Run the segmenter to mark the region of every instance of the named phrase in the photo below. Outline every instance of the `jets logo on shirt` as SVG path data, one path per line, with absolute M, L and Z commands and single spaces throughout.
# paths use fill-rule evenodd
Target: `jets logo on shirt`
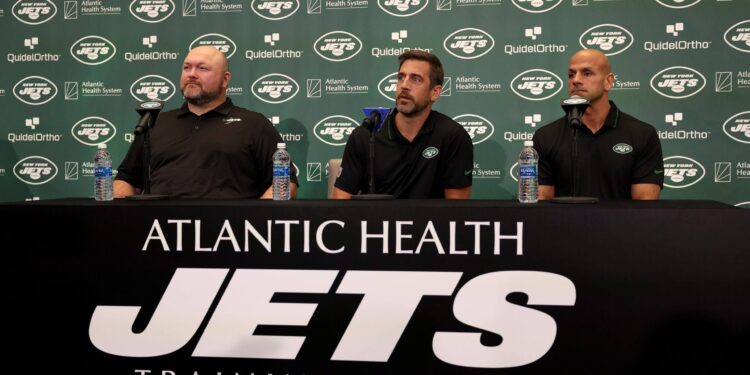
M 628 144 L 624 143 L 619 143 L 613 146 L 613 151 L 619 154 L 623 154 L 624 155 L 629 153 L 633 151 L 633 147 Z
M 426 159 L 430 159 L 438 155 L 439 154 L 439 150 L 435 147 L 431 147 L 433 146 L 427 148 L 422 152 L 422 156 Z

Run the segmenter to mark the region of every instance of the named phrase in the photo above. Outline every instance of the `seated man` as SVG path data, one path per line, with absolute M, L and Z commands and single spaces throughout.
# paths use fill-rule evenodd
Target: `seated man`
M 608 92 L 612 87 L 614 79 L 607 57 L 598 50 L 589 49 L 578 52 L 570 59 L 568 73 L 568 89 L 571 96 L 576 95 L 589 100 L 590 104 L 581 119 L 582 124 L 577 131 L 577 162 L 575 166 L 577 178 L 574 185 L 573 160 L 573 135 L 565 116 L 539 129 L 533 136 L 534 148 L 539 152 L 539 199 L 550 199 L 556 196 L 569 196 L 573 194 L 572 187 L 576 186 L 576 196 L 588 196 L 606 200 L 625 200 L 629 199 L 650 200 L 658 199 L 663 183 L 664 169 L 660 142 L 656 130 L 651 126 L 621 111 L 608 98 Z
M 185 101 L 181 108 L 159 114 L 154 128 L 150 131 L 151 157 L 150 163 L 151 193 L 181 198 L 234 199 L 272 197 L 272 156 L 282 138 L 264 115 L 235 106 L 225 94 L 231 75 L 228 69 L 228 62 L 224 54 L 212 47 L 204 46 L 190 50 L 183 63 L 180 85 Z M 139 193 L 143 185 L 143 140 L 140 136 L 135 139 L 120 167 L 114 183 L 114 196 L 119 198 Z M 296 177 L 293 171 L 291 176 L 292 197 L 296 195 Z
M 468 199 L 470 195 L 473 166 L 473 147 L 469 134 L 451 118 L 431 109 L 432 105 L 440 96 L 443 80 L 443 68 L 438 58 L 429 52 L 417 50 L 409 50 L 401 55 L 396 94 L 396 110 L 386 118 L 380 131 L 375 134 L 375 169 L 374 173 L 375 193 L 392 195 L 397 198 L 439 198 Z M 368 193 L 369 130 L 359 126 L 350 135 L 343 156 L 341 172 L 335 183 L 334 199 L 347 199 L 360 192 Z

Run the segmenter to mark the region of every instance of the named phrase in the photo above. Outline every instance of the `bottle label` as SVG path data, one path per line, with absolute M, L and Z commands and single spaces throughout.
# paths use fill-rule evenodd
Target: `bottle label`
M 273 176 L 276 177 L 287 177 L 290 175 L 289 172 L 289 166 L 287 165 L 274 165 L 273 168 Z
M 536 178 L 537 176 L 537 169 L 535 165 L 521 165 L 519 168 L 519 177 L 524 179 L 531 178 Z
M 112 169 L 111 167 L 97 166 L 95 169 L 94 173 L 95 177 L 111 177 L 112 175 Z

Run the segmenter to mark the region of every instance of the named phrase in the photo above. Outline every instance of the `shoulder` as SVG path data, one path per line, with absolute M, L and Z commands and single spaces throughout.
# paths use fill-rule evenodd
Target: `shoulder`
M 535 136 L 553 136 L 567 129 L 567 126 L 565 122 L 565 115 L 552 122 L 545 125 L 541 127 L 535 131 Z
M 229 113 L 230 116 L 236 116 L 242 118 L 243 120 L 247 120 L 253 123 L 267 123 L 271 126 L 270 122 L 266 116 L 258 112 L 249 110 L 238 106 L 233 106 Z
M 433 111 L 432 116 L 435 126 L 435 131 L 442 134 L 459 135 L 464 134 L 468 135 L 464 127 L 448 116 L 437 111 Z
M 620 116 L 618 126 L 621 126 L 631 132 L 642 134 L 646 134 L 655 133 L 655 128 L 651 125 L 632 116 L 620 110 Z

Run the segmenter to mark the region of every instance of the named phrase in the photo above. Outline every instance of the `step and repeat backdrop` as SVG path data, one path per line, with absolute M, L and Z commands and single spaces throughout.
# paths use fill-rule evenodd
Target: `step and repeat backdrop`
M 349 134 L 361 122 L 363 106 L 393 106 L 399 54 L 408 49 L 427 49 L 440 57 L 446 69 L 445 91 L 434 107 L 462 124 L 473 139 L 475 156 L 473 197 L 480 199 L 513 199 L 516 194 L 517 153 L 537 128 L 563 115 L 559 103 L 566 95 L 567 59 L 580 48 L 597 48 L 608 54 L 617 78 L 611 96 L 621 109 L 655 126 L 662 140 L 665 168 L 664 199 L 713 199 L 739 206 L 750 207 L 750 1 L 740 0 L 143 0 L 19 0 L 0 3 L 1 62 L 0 91 L 0 201 L 93 196 L 93 157 L 98 143 L 107 142 L 117 166 L 133 140 L 137 102 L 149 99 L 166 100 L 168 109 L 180 106 L 179 78 L 181 61 L 192 46 L 212 45 L 228 55 L 233 76 L 227 92 L 235 103 L 268 116 L 287 143 L 299 170 L 300 198 L 325 198 L 327 190 L 326 165 L 330 158 L 340 158 Z

